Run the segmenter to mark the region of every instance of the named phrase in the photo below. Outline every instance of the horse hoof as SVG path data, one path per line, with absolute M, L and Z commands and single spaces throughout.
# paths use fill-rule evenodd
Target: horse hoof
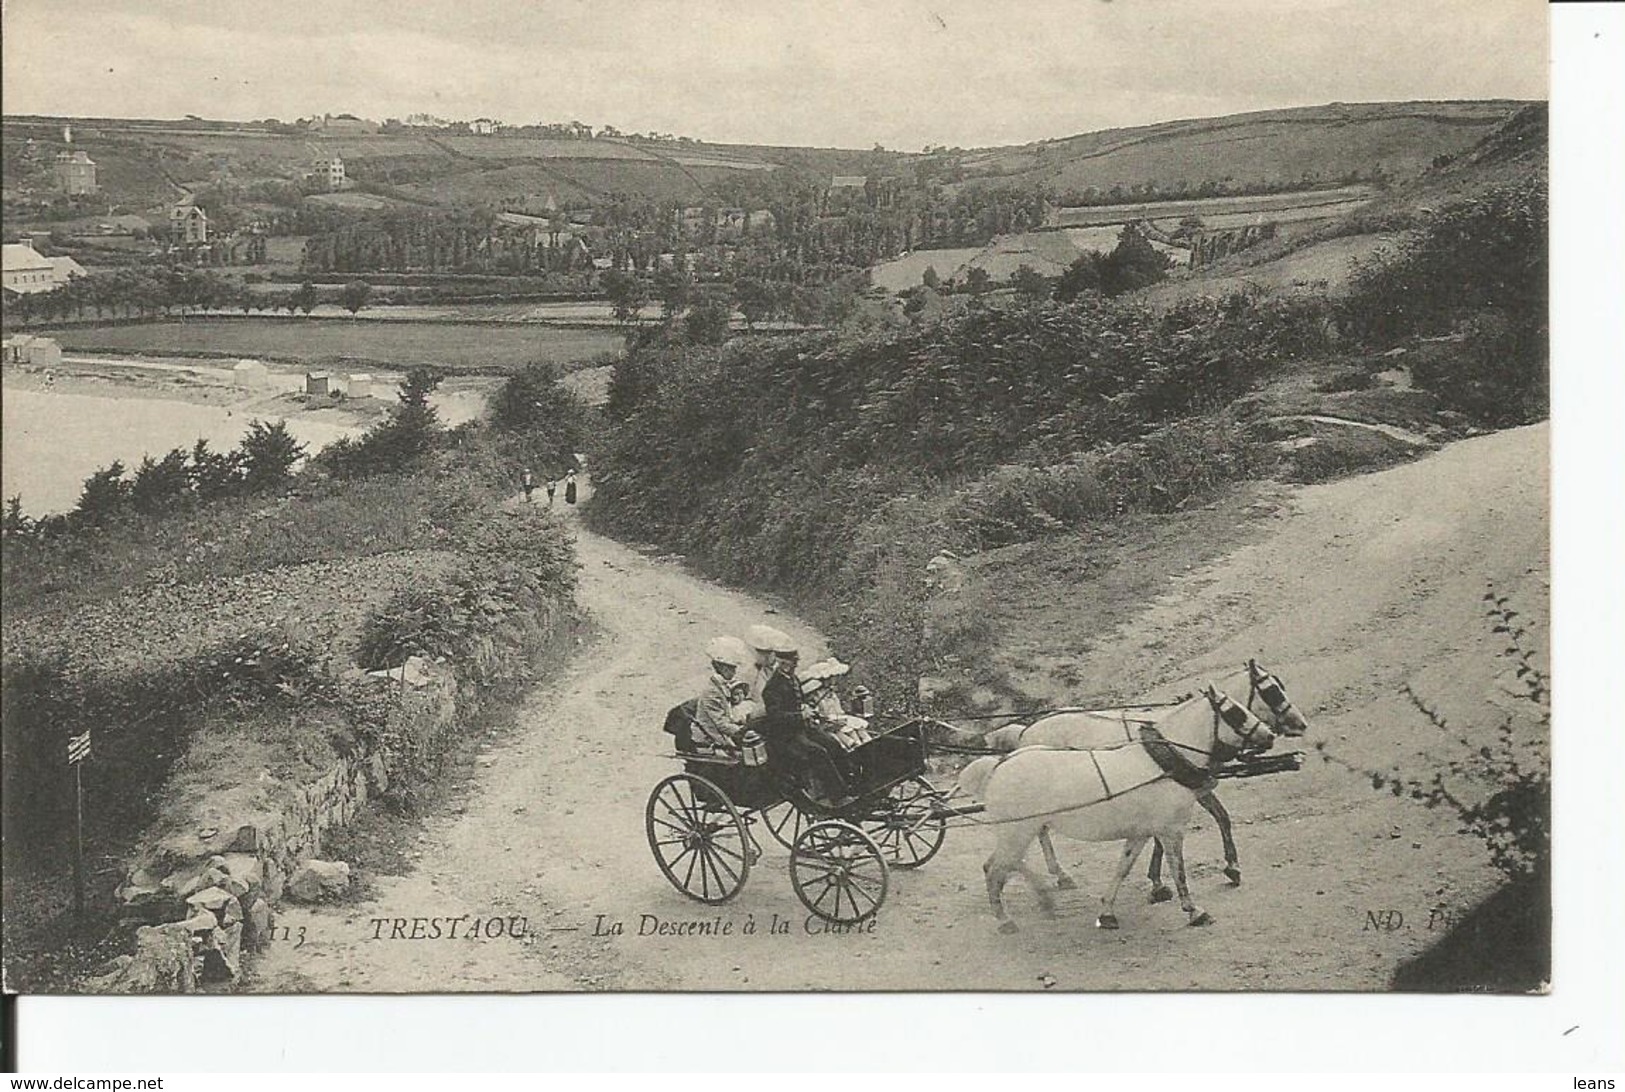
M 1225 868 L 1223 873 L 1227 878 L 1231 886 L 1240 886 L 1242 881 L 1242 875 L 1239 866 L 1232 865 Z
M 1212 915 L 1206 911 L 1196 910 L 1192 914 L 1188 922 L 1189 926 L 1195 927 L 1212 925 L 1215 921 Z
M 1153 888 L 1149 896 L 1149 902 L 1153 904 L 1169 901 L 1173 898 L 1173 891 L 1168 887 L 1159 885 Z
M 1015 934 L 1018 930 L 1018 925 L 1013 921 L 1007 920 L 999 924 L 998 931 L 1002 934 Z
M 1096 923 L 1096 927 L 1102 929 L 1114 930 L 1119 928 L 1119 922 L 1115 915 L 1111 914 L 1102 914 L 1097 917 Z
M 1077 889 L 1077 883 L 1068 875 L 1061 875 L 1056 882 L 1056 886 L 1057 890 L 1068 891 Z

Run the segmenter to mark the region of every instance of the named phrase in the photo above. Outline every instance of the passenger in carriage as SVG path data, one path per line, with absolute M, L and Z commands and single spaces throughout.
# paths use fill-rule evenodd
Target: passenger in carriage
M 752 659 L 750 651 L 738 638 L 725 636 L 713 639 L 707 646 L 712 671 L 703 690 L 695 701 L 694 728 L 694 743 L 721 752 L 738 752 L 748 703 L 742 703 L 736 699 L 736 690 L 741 684 L 736 678 L 737 672 Z
M 775 650 L 772 667 L 762 691 L 765 714 L 762 722 L 771 760 L 791 778 L 799 782 L 810 797 L 830 807 L 843 807 L 853 799 L 834 757 L 844 753 L 839 745 L 814 729 L 803 709 L 800 687 L 795 676 L 800 654 L 786 637 Z
M 812 665 L 800 673 L 801 689 L 808 716 L 846 751 L 851 751 L 872 738 L 867 719 L 848 714 L 843 704 L 834 680 L 850 672 L 850 667 L 833 657 Z
M 747 643 L 754 652 L 753 673 L 748 680 L 750 684 L 749 699 L 755 705 L 749 716 L 754 720 L 764 715 L 763 692 L 767 683 L 773 676 L 775 669 L 775 650 L 779 648 L 794 650 L 794 643 L 788 636 L 776 628 L 764 625 L 753 625 L 746 632 Z

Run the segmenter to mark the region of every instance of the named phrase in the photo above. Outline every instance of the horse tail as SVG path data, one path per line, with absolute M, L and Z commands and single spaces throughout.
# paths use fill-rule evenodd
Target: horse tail
M 994 771 L 1003 760 L 1003 755 L 990 755 L 977 758 L 964 768 L 959 775 L 959 788 L 974 798 L 981 799 L 983 791 Z

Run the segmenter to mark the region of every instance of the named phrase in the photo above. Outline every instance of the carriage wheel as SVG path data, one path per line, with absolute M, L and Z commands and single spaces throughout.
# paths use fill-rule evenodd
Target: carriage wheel
M 937 792 L 924 778 L 917 777 L 898 784 L 858 825 L 875 843 L 891 867 L 905 869 L 917 868 L 929 861 L 940 849 L 946 833 L 945 819 L 936 806 Z
M 786 800 L 782 803 L 758 813 L 772 837 L 787 849 L 792 849 L 797 839 L 809 823 L 807 816 L 798 809 L 793 802 Z
M 888 869 L 885 858 L 872 840 L 858 828 L 844 821 L 832 820 L 814 823 L 798 836 L 792 850 L 790 866 L 792 884 L 801 902 L 815 915 L 825 920 L 842 924 L 855 924 L 872 916 L 884 901 L 888 886 Z
M 695 900 L 713 904 L 728 901 L 742 889 L 749 874 L 752 844 L 743 818 L 719 787 L 701 777 L 678 773 L 659 783 L 651 794 L 646 809 L 646 833 L 658 866 L 673 886 Z

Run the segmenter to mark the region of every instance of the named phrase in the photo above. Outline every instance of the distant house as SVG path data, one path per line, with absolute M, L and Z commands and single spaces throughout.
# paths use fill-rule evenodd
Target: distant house
M 50 291 L 66 282 L 72 271 L 60 271 L 55 261 L 40 254 L 29 243 L 3 245 L 3 260 L 0 264 L 0 285 L 9 297 Z M 84 271 L 77 264 L 67 259 L 81 275 Z
M 331 378 L 328 372 L 308 372 L 305 377 L 305 391 L 306 395 L 326 396 L 330 394 L 331 388 Z
M 848 188 L 861 189 L 866 187 L 868 180 L 867 176 L 833 176 L 830 185 L 830 189 L 844 189 Z
M 334 115 L 329 113 L 318 119 L 312 119 L 309 128 L 324 135 L 338 136 L 376 133 L 380 127 L 378 123 L 345 113 Z
M 45 259 L 52 265 L 54 282 L 58 285 L 65 284 L 77 277 L 86 276 L 86 269 L 70 256 L 56 256 Z
M 208 243 L 208 219 L 204 210 L 189 202 L 184 202 L 171 208 L 169 218 L 171 241 L 178 245 L 196 245 Z
M 58 152 L 53 165 L 53 173 L 58 189 L 70 196 L 93 194 L 98 188 L 96 163 L 82 150 Z
M 470 122 L 470 131 L 477 135 L 493 135 L 502 127 L 502 123 L 490 118 L 480 118 Z
M 38 366 L 60 366 L 62 357 L 61 348 L 52 338 L 20 334 L 5 339 L 0 345 L 0 360 L 8 364 L 28 364 Z
M 329 192 L 341 190 L 345 187 L 346 181 L 345 165 L 341 157 L 334 156 L 317 160 L 310 176 L 313 182 Z

